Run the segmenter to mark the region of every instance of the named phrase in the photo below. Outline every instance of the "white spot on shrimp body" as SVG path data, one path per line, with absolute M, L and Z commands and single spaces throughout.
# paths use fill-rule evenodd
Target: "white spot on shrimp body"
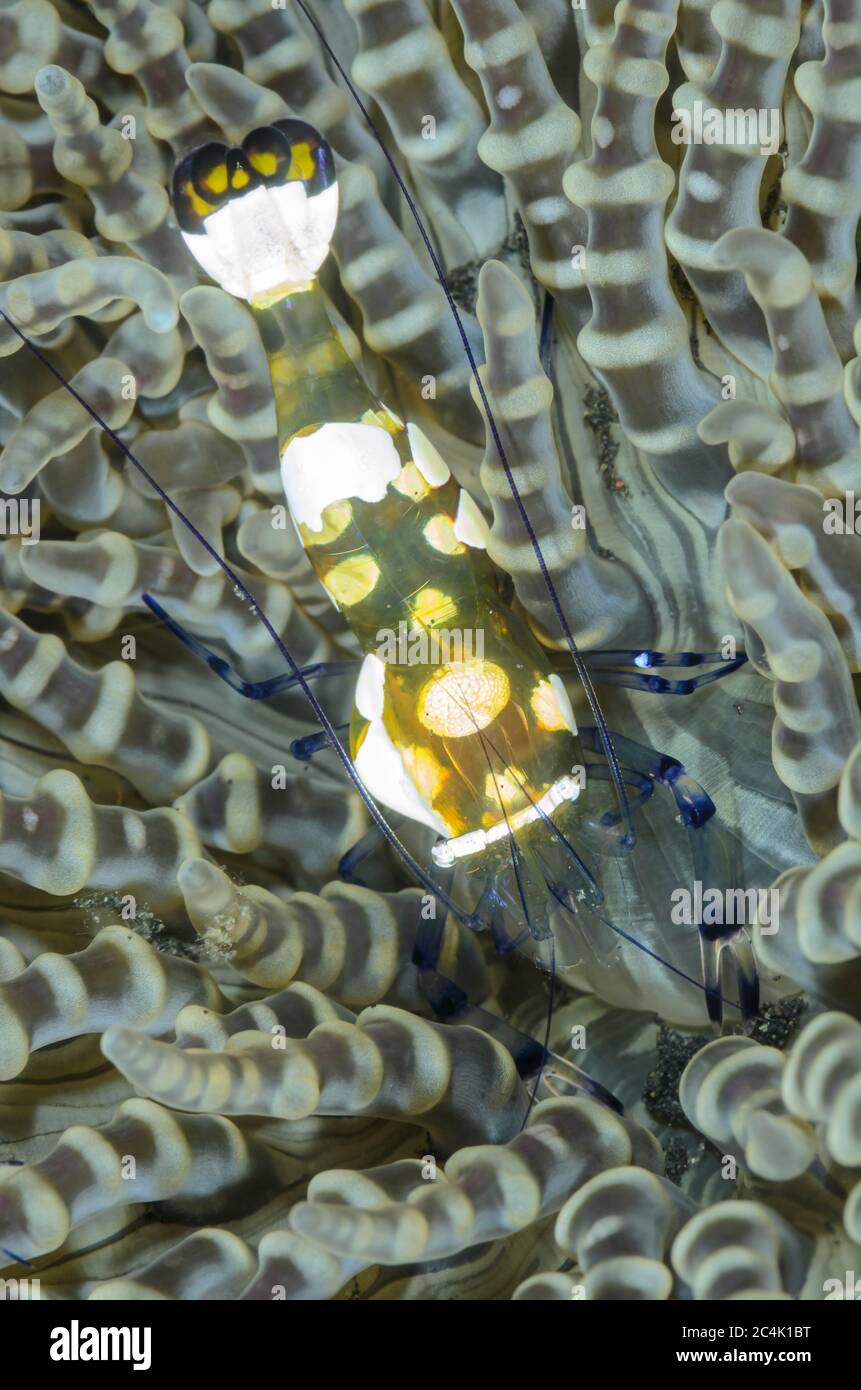
M 19 633 L 14 627 L 10 626 L 4 630 L 0 636 L 0 653 L 7 653 L 14 647 L 18 640 Z
M 360 670 L 354 694 L 355 705 L 358 711 L 365 719 L 372 721 L 382 719 L 384 700 L 385 664 L 375 654 L 369 653 L 365 657 Z
M 556 673 L 552 673 L 548 679 L 556 697 L 562 717 L 571 733 L 577 734 L 578 729 L 572 705 L 566 689 L 560 677 Z
M 449 833 L 448 828 L 437 813 L 426 804 L 407 772 L 400 754 L 380 718 L 371 722 L 354 762 L 355 769 L 370 794 L 381 803 L 413 820 L 430 827 L 446 837 Z
M 448 835 L 448 829 L 442 820 L 422 796 L 406 770 L 401 754 L 389 735 L 382 718 L 385 699 L 385 663 L 372 652 L 364 657 L 354 694 L 355 705 L 359 714 L 369 721 L 369 726 L 354 761 L 356 771 L 370 794 L 382 804 L 414 821 L 430 827 L 443 835 Z
M 451 476 L 448 466 L 437 449 L 418 426 L 408 422 L 407 431 L 413 462 L 424 480 L 431 488 L 442 486 Z
M 454 525 L 454 533 L 457 540 L 468 546 L 479 549 L 486 549 L 490 533 L 487 523 L 474 500 L 468 493 L 461 489 L 457 514 Z
M 324 509 L 334 502 L 354 498 L 370 503 L 382 501 L 387 487 L 401 472 L 401 461 L 390 434 L 380 426 L 360 423 L 326 423 L 312 434 L 293 438 L 283 452 L 281 462 L 282 483 L 290 510 L 297 522 L 316 532 L 322 530 Z
M 790 341 L 789 337 L 783 334 L 778 334 L 776 340 L 777 346 L 780 351 L 787 351 L 790 346 Z
M 250 301 L 280 285 L 302 285 L 310 281 L 327 255 L 338 212 L 338 184 L 310 196 L 301 181 L 292 181 L 280 187 L 259 188 L 229 201 L 205 219 L 203 233 L 182 233 L 184 241 L 202 268 L 228 292 Z
M 506 85 L 499 90 L 496 97 L 497 104 L 501 109 L 508 110 L 513 108 L 518 105 L 522 97 L 523 93 L 520 87 L 513 85 Z
M 615 136 L 615 129 L 612 123 L 605 116 L 598 116 L 593 119 L 592 128 L 592 133 L 593 139 L 596 145 L 603 149 L 609 147 Z
M 22 821 L 25 829 L 31 833 L 37 829 L 39 824 L 39 817 L 38 813 L 28 806 L 23 809 L 22 814 Z

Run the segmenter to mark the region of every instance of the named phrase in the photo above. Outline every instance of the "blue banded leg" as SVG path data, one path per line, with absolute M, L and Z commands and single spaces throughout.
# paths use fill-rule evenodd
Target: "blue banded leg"
M 629 804 L 633 812 L 646 802 L 654 792 L 655 782 L 648 776 L 621 765 L 620 772 L 625 787 L 635 792 L 634 796 L 629 798 Z M 605 763 L 584 763 L 585 781 L 593 779 L 610 783 L 613 779 L 609 766 Z M 618 824 L 621 818 L 618 812 L 608 812 L 605 818 L 606 824 Z
M 584 860 L 561 827 L 543 812 L 538 812 L 547 834 L 533 833 L 523 854 L 514 836 L 509 837 L 507 859 L 501 846 L 498 860 L 487 872 L 487 881 L 473 913 L 482 927 L 489 929 L 495 948 L 500 955 L 529 946 L 534 963 L 549 968 L 547 958 L 554 936 L 550 913 L 558 903 L 568 912 L 574 900 L 585 909 L 598 909 L 603 897 L 599 886 Z
M 354 874 L 357 867 L 386 842 L 382 830 L 376 826 L 372 826 L 341 858 L 338 864 L 338 873 L 339 877 L 358 886 L 367 886 Z M 396 830 L 403 822 L 406 817 L 390 813 L 388 819 L 390 827 Z
M 584 664 L 597 683 L 613 685 L 665 695 L 688 695 L 699 689 L 720 679 L 741 667 L 747 660 L 746 654 L 741 652 L 731 659 L 724 658 L 721 653 L 674 652 L 665 653 L 649 649 L 621 649 L 583 653 Z M 669 678 L 652 674 L 655 668 L 689 668 L 699 666 L 715 666 L 713 670 L 703 672 L 691 678 Z
M 473 913 L 480 929 L 489 929 L 496 951 L 502 954 L 524 947 L 530 942 L 539 945 L 553 941 L 553 930 L 548 914 L 555 900 L 565 906 L 574 895 L 582 903 L 596 908 L 602 900 L 601 891 L 587 865 L 561 825 L 530 797 L 530 803 L 537 814 L 536 821 L 522 842 L 511 831 L 486 853 L 481 866 L 482 890 Z M 540 948 L 535 963 L 540 963 L 543 957 Z
M 693 863 L 693 878 L 703 883 L 727 878 L 730 862 L 720 859 L 723 853 L 720 837 L 713 838 L 707 828 L 716 813 L 714 802 L 678 759 L 641 745 L 611 731 L 611 736 L 626 777 L 635 768 L 636 774 L 661 784 L 671 791 L 682 822 L 688 831 Z M 759 1008 L 759 984 L 754 957 L 747 934 L 738 926 L 699 926 L 703 984 L 709 1018 L 717 1028 L 722 1025 L 724 1005 L 736 1003 L 721 993 L 720 953 L 727 947 L 733 959 L 738 992 L 738 1007 L 746 1025 L 751 1023 Z M 591 752 L 600 753 L 602 749 L 599 730 L 588 726 L 579 730 L 582 747 Z M 610 774 L 604 764 L 587 764 L 587 778 L 594 776 L 607 780 Z M 603 820 L 618 823 L 618 815 L 609 811 Z
M 144 593 L 142 597 L 145 604 L 176 638 L 182 642 L 194 655 L 206 663 L 215 674 L 239 695 L 252 700 L 267 700 L 295 686 L 298 682 L 299 676 L 288 673 L 259 682 L 244 680 L 225 659 L 214 652 L 167 613 L 151 595 Z M 359 663 L 351 659 L 337 662 L 318 662 L 303 668 L 300 674 L 306 679 L 340 675 L 355 668 Z
M 310 762 L 314 755 L 330 747 L 331 743 L 327 733 L 322 730 L 316 733 L 300 737 L 291 741 L 290 746 L 291 755 L 299 761 Z M 343 737 L 349 733 L 349 724 L 335 726 L 335 731 L 339 737 Z
M 511 1055 L 522 1079 L 553 1076 L 557 1081 L 544 1087 L 549 1094 L 582 1092 L 600 1101 L 621 1114 L 624 1109 L 615 1096 L 581 1069 L 552 1052 L 536 1039 L 514 1027 L 498 1016 L 471 1002 L 463 988 L 437 970 L 445 920 L 426 919 L 420 922 L 412 959 L 417 968 L 420 989 L 437 1018 L 447 1023 L 477 1027 L 502 1044 Z
M 672 756 L 644 746 L 611 731 L 612 741 L 626 772 L 660 782 L 672 791 L 684 823 L 691 828 L 699 828 L 714 816 L 716 809 L 714 803 L 702 787 L 687 771 L 679 760 Z M 579 735 L 583 748 L 590 752 L 600 753 L 602 748 L 599 731 L 593 726 L 580 727 Z M 602 764 L 590 764 L 586 775 L 602 776 Z

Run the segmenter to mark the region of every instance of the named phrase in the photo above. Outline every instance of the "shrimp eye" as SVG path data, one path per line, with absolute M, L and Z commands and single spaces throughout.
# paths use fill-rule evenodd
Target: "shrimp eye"
M 338 193 L 331 147 L 313 127 L 299 120 L 287 119 L 253 130 L 237 148 L 213 141 L 192 151 L 177 163 L 173 180 L 173 201 L 177 222 L 185 242 L 203 269 L 229 292 L 258 305 L 268 303 L 311 282 L 327 254 L 337 215 Z

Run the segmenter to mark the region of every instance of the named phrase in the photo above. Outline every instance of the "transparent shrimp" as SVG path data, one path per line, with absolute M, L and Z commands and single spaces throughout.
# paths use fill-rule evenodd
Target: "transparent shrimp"
M 320 722 L 322 734 L 298 741 L 297 757 L 331 744 L 368 809 L 376 830 L 442 907 L 473 927 L 489 929 L 498 950 L 522 949 L 551 973 L 548 1035 L 556 968 L 612 997 L 607 981 L 639 957 L 637 970 L 681 977 L 704 998 L 714 1024 L 722 1021 L 721 953 L 730 947 L 742 1016 L 749 1020 L 758 1008 L 756 974 L 743 930 L 700 924 L 701 978 L 649 946 L 649 921 L 663 916 L 679 876 L 663 847 L 686 835 L 690 876 L 717 885 L 734 881 L 711 801 L 677 760 L 608 732 L 590 679 L 666 694 L 686 694 L 737 667 L 714 654 L 637 651 L 578 653 L 511 474 L 488 401 L 486 414 L 596 723 L 578 729 L 565 684 L 527 625 L 503 600 L 499 577 L 486 555 L 484 518 L 425 435 L 373 396 L 334 333 L 318 279 L 338 213 L 332 152 L 316 130 L 293 120 L 252 132 L 237 149 L 214 142 L 190 153 L 177 165 L 173 196 L 182 235 L 207 274 L 251 305 L 268 355 L 276 406 L 285 496 L 311 563 L 362 645 L 347 752 L 309 682 L 344 669 L 338 662 L 302 670 L 241 581 L 120 439 L 3 311 L 0 315 L 91 415 L 210 554 L 256 613 L 290 669 L 281 678 L 247 682 L 146 596 L 150 608 L 233 689 L 256 700 L 298 685 Z M 580 1086 L 615 1104 L 599 1084 L 531 1038 L 472 1004 L 438 969 L 442 922 L 421 923 L 415 956 L 426 995 L 438 1016 L 487 1028 L 509 1047 L 523 1076 L 544 1076 L 544 1088 Z M 391 823 L 407 819 L 436 832 L 429 868 L 402 843 Z M 682 680 L 655 675 L 656 668 L 718 667 Z M 355 867 L 361 848 L 343 866 Z
M 475 918 L 491 929 L 498 950 L 524 948 L 540 963 L 568 968 L 591 958 L 611 963 L 631 937 L 624 927 L 667 887 L 657 870 L 662 837 L 677 834 L 679 818 L 691 833 L 691 865 L 730 878 L 729 866 L 718 867 L 703 830 L 715 807 L 677 761 L 624 741 L 624 767 L 602 719 L 580 735 L 566 687 L 525 623 L 501 598 L 499 579 L 486 553 L 487 528 L 481 513 L 424 433 L 373 396 L 333 329 L 318 277 L 337 218 L 337 186 L 331 150 L 317 131 L 300 120 L 287 120 L 251 132 L 238 148 L 211 142 L 182 159 L 174 176 L 174 206 L 185 241 L 207 273 L 250 304 L 266 347 L 276 406 L 283 486 L 293 520 L 317 575 L 356 636 L 363 651 L 348 739 L 355 772 L 377 804 L 437 832 L 432 855 L 437 874 L 466 887 Z M 756 1008 L 756 975 L 742 934 L 702 931 L 703 983 L 711 1019 L 721 1021 L 720 952 L 728 940 L 734 956 L 742 1011 L 748 1017 Z M 661 654 L 595 653 L 595 672 L 625 684 L 641 681 L 642 655 L 659 665 Z

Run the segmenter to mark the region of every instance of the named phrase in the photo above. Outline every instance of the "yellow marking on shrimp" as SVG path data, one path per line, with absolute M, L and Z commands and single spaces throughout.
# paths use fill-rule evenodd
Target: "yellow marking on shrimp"
M 299 523 L 300 536 L 305 546 L 321 546 L 330 544 L 346 531 L 352 520 L 352 507 L 350 501 L 339 501 L 330 504 L 322 510 L 322 528 L 318 531 L 314 531 L 305 523 Z
M 227 168 L 224 162 L 213 167 L 207 174 L 203 182 L 207 190 L 217 195 L 224 193 L 227 189 L 228 181 Z
M 556 693 L 548 681 L 542 680 L 531 694 L 530 705 L 533 712 L 538 720 L 540 727 L 548 731 L 556 731 L 569 728 L 569 724 L 563 711 Z
M 341 607 L 351 607 L 361 602 L 368 597 L 375 587 L 380 577 L 379 567 L 371 557 L 366 555 L 357 555 L 341 561 L 326 574 L 324 583 L 337 604 Z
M 449 775 L 431 750 L 417 744 L 402 749 L 401 756 L 407 772 L 422 797 L 430 804 L 434 802 Z
M 233 172 L 231 180 L 231 185 L 233 189 L 241 189 L 247 186 L 250 181 L 250 174 L 244 169 L 238 166 Z
M 420 590 L 417 595 L 410 600 L 410 610 L 417 622 L 427 627 L 439 626 L 457 615 L 457 605 L 451 597 L 434 588 L 427 587 Z
M 315 162 L 308 142 L 301 142 L 291 147 L 291 159 L 287 176 L 289 180 L 306 180 L 311 178 L 316 170 Z
M 485 796 L 497 806 L 501 805 L 507 810 L 525 798 L 526 776 L 523 770 L 518 768 L 509 768 L 502 772 L 488 772 L 485 779 Z M 488 824 L 492 824 L 499 817 L 491 815 Z
M 276 173 L 278 166 L 278 158 L 276 154 L 270 151 L 256 150 L 248 155 L 249 161 L 256 172 L 265 177 L 269 177 Z
M 392 485 L 401 495 L 406 496 L 415 502 L 421 501 L 428 495 L 430 490 L 419 472 L 413 463 L 409 463 L 404 466 L 399 476 Z
M 199 194 L 190 180 L 184 183 L 182 191 L 184 195 L 188 198 L 192 210 L 198 217 L 205 217 L 216 210 L 216 204 L 208 202 Z
M 510 697 L 510 684 L 505 671 L 496 664 L 483 660 L 471 660 L 461 663 L 452 663 L 436 673 L 420 692 L 418 699 L 418 717 L 424 727 L 443 738 L 459 738 L 474 734 L 491 724 L 507 705 Z
M 464 554 L 467 547 L 457 539 L 454 529 L 454 521 L 449 515 L 439 514 L 431 519 L 425 526 L 422 533 L 428 544 L 434 549 L 447 556 Z
M 405 427 L 403 421 L 385 405 L 381 405 L 379 409 L 367 409 L 361 417 L 361 422 L 367 424 L 375 424 L 387 430 L 390 434 L 395 435 L 404 431 Z

